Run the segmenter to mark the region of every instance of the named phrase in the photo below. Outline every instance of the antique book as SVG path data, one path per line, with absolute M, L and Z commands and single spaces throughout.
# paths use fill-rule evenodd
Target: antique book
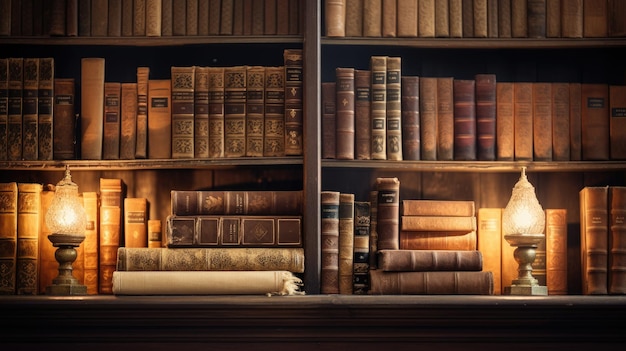
M 172 0 L 172 35 L 177 36 L 182 36 L 186 35 L 186 1 L 180 1 Z
M 418 37 L 418 11 L 419 9 L 418 5 L 418 1 L 410 0 L 397 0 L 397 9 L 398 13 L 397 20 L 397 37 Z
M 546 251 L 546 239 L 545 234 L 544 236 L 537 245 L 535 252 L 535 258 L 531 265 L 532 269 L 532 275 L 537 281 L 538 285 L 543 286 L 547 285 L 546 278 L 547 280 L 546 267 L 547 256 Z
M 185 17 L 186 35 L 189 36 L 198 36 L 198 0 L 186 0 L 186 13 Z
M 345 37 L 346 13 L 346 0 L 324 0 L 325 8 L 325 35 L 328 37 Z
M 512 32 L 511 21 L 511 0 L 498 0 L 498 34 L 500 38 L 510 38 L 512 35 L 511 30 Z
M 145 7 L 146 5 L 145 12 L 146 17 L 145 20 L 145 28 L 146 36 L 151 37 L 160 37 L 162 34 L 162 0 L 146 0 Z
M 514 98 L 513 104 L 514 124 L 514 157 L 516 161 L 527 161 L 533 159 L 533 83 L 529 82 L 513 82 Z
M 609 238 L 609 233 L 608 186 L 586 186 L 579 192 L 580 200 L 580 235 L 581 271 L 582 291 L 583 295 L 608 294 L 608 260 L 609 250 L 608 246 Z
M 490 207 L 480 207 L 477 212 L 477 250 L 482 253 L 483 263 L 483 271 L 492 271 L 494 279 L 494 295 L 500 295 L 502 291 L 502 274 L 501 257 L 502 241 L 503 241 L 501 228 L 502 220 L 502 208 Z
M 529 38 L 545 38 L 547 33 L 547 23 L 546 21 L 547 17 L 547 13 L 546 0 L 528 0 L 527 5 L 527 33 Z
M 354 68 L 344 67 L 338 67 L 336 70 L 336 111 L 335 115 L 336 123 L 336 159 L 350 160 L 354 159 L 355 129 L 355 111 Z
M 123 223 L 122 220 L 123 207 L 122 182 L 120 178 L 100 178 L 100 185 L 99 189 L 100 193 L 99 224 L 99 289 L 99 294 L 111 294 L 112 290 L 112 274 L 115 270 L 117 250 L 121 245 Z
M 355 79 L 355 152 L 355 159 L 363 160 L 367 160 L 371 159 L 371 71 L 365 70 L 355 69 L 354 73 Z
M 159 219 L 147 219 L 148 248 L 162 248 L 162 221 Z
M 583 34 L 583 0 L 561 0 L 561 7 L 560 11 L 561 15 L 561 36 L 565 38 L 582 38 Z
M 38 83 L 38 160 L 53 160 L 53 133 L 54 79 L 54 58 L 50 57 L 40 58 L 39 76 Z
M 546 209 L 546 226 L 545 230 L 546 252 L 546 284 L 549 295 L 567 295 L 568 291 L 568 269 L 567 252 L 568 248 L 567 213 L 567 209 L 562 208 L 560 209 Z
M 40 254 L 39 253 L 39 237 L 41 221 L 41 201 L 42 185 L 38 183 L 18 183 L 17 224 L 16 270 L 16 295 L 37 295 L 39 287 L 39 276 L 38 271 Z
M 8 58 L 8 89 L 7 118 L 7 151 L 8 155 L 7 160 L 22 160 L 23 126 L 23 76 L 24 58 Z
M 454 38 L 459 38 L 463 37 L 463 0 L 449 0 L 448 8 L 449 10 L 449 37 Z
M 171 153 L 171 158 L 194 158 L 194 98 L 195 76 L 195 66 L 171 66 L 171 144 L 172 148 Z
M 220 35 L 232 35 L 233 31 L 234 4 L 233 0 L 221 0 L 220 17 L 219 23 L 220 27 Z M 264 3 L 269 3 L 269 0 Z
M 500 161 L 512 161 L 514 158 L 514 82 L 498 82 L 496 84 L 496 159 Z
M 583 83 L 581 87 L 581 127 L 582 133 L 581 138 L 582 156 L 582 160 L 608 160 L 610 157 L 610 144 L 609 91 L 608 84 L 599 84 Z
M 378 190 L 371 190 L 368 197 L 370 204 L 370 227 L 369 250 L 370 253 L 369 258 L 369 263 L 370 269 L 377 269 L 377 256 L 378 246 L 377 248 L 378 240 L 377 224 L 378 210 Z
M 286 140 L 285 134 L 286 130 L 285 121 L 285 66 L 268 66 L 266 68 L 265 107 L 265 115 L 264 124 L 265 128 L 264 135 L 265 142 L 264 147 L 264 156 L 268 157 L 279 156 L 285 156 Z
M 608 37 L 622 37 L 626 36 L 626 3 L 622 1 L 618 0 L 608 0 L 607 8 L 608 18 Z
M 0 58 L 0 160 L 8 160 L 7 149 L 7 137 L 8 109 L 8 59 L 4 58 Z
M 147 247 L 148 242 L 147 229 L 147 219 L 149 214 L 148 209 L 148 202 L 146 198 L 136 197 L 125 197 L 123 209 L 124 211 L 124 232 L 123 236 L 124 242 L 124 247 Z
M 382 0 L 363 0 L 363 37 L 382 37 Z
M 209 67 L 209 157 L 214 158 L 224 157 L 224 73 L 225 67 Z
M 276 35 L 289 35 L 290 7 L 289 0 L 277 0 L 276 5 Z M 237 9 L 237 1 L 235 1 L 235 9 Z M 297 16 L 297 12 L 293 15 Z M 242 3 L 242 1 L 239 2 Z M 297 1 L 296 4 L 297 7 Z
M 38 160 L 38 85 L 40 61 L 39 58 L 24 58 L 23 65 L 23 84 L 22 97 L 23 101 L 22 110 L 22 160 Z
M 391 160 L 402 160 L 402 125 L 401 120 L 402 116 L 401 101 L 401 78 L 402 74 L 401 65 L 401 56 L 389 56 L 387 60 L 386 109 L 386 149 L 387 155 L 386 159 Z
M 166 219 L 166 226 L 165 245 L 170 248 L 187 247 L 302 247 L 302 216 L 273 216 L 269 215 L 257 216 L 240 215 L 236 216 L 171 216 Z
M 263 35 L 264 29 L 264 3 L 261 1 L 256 1 L 252 0 L 252 27 L 251 25 L 252 30 L 252 35 Z M 220 0 L 215 0 L 218 1 Z
M 135 159 L 137 127 L 137 83 L 121 83 L 121 103 L 120 112 L 121 116 L 120 125 L 120 145 L 119 147 L 120 159 Z
M 609 186 L 609 219 L 608 224 L 609 228 L 608 249 L 608 294 L 626 294 L 626 226 L 625 222 L 626 214 L 626 187 L 622 186 Z
M 552 93 L 552 159 L 556 161 L 570 161 L 570 88 L 568 83 L 553 82 L 551 91 Z
M 601 1 L 583 0 L 583 37 L 587 38 L 594 37 L 599 37 L 603 38 L 608 37 L 608 21 L 609 17 L 607 4 L 606 0 Z
M 477 235 L 476 231 L 410 231 L 400 230 L 399 235 L 399 249 L 412 250 L 477 250 Z
M 118 295 L 257 295 L 299 295 L 304 293 L 298 290 L 301 285 L 301 280 L 288 271 L 243 271 L 231 272 L 199 271 L 168 272 L 164 271 L 142 272 L 116 271 L 113 278 L 113 294 Z
M 450 18 L 449 1 L 435 1 L 435 37 L 450 37 Z
M 376 189 L 378 194 L 377 201 L 377 250 L 388 249 L 399 249 L 399 244 L 400 221 L 399 212 L 399 196 L 400 183 L 397 177 L 380 177 L 376 179 Z
M 245 151 L 246 131 L 245 127 L 246 123 L 246 91 L 247 87 L 246 74 L 246 66 L 230 66 L 224 68 L 224 157 L 241 157 L 245 156 Z
M 16 182 L 0 183 L 0 295 L 14 295 L 16 291 L 16 259 L 17 237 L 17 220 L 18 198 L 18 186 Z
M 436 90 L 436 143 L 437 147 L 436 154 L 436 159 L 449 161 L 454 159 L 454 100 L 453 77 L 437 77 Z
M 474 23 L 473 4 L 473 0 L 462 0 L 462 37 L 466 38 L 470 38 L 474 36 Z
M 354 234 L 354 194 L 350 193 L 340 193 L 339 212 L 339 256 L 338 263 L 339 285 L 339 294 L 352 294 L 353 282 Z
M 84 257 L 84 270 L 83 283 L 87 288 L 87 294 L 90 295 L 98 294 L 99 288 L 99 246 L 100 238 L 99 213 L 100 205 L 98 192 L 93 191 L 82 192 L 82 198 L 87 220 L 85 232 L 85 238 L 82 244 Z
M 570 160 L 574 161 L 582 159 L 582 84 L 577 82 L 569 82 L 570 104 L 570 108 L 569 112 L 570 118 Z
M 561 0 L 545 0 L 546 12 L 545 18 L 546 24 L 546 37 L 555 38 L 561 37 Z
M 301 215 L 303 211 L 303 191 L 299 190 L 249 190 L 245 191 L 229 190 L 171 190 L 171 214 L 180 216 L 193 215 L 215 215 L 220 214 L 231 215 Z
M 321 210 L 321 230 L 320 259 L 321 272 L 320 273 L 320 292 L 324 294 L 339 294 L 339 214 L 340 192 L 336 191 L 322 191 L 320 196 Z
M 98 37 L 106 37 L 108 33 L 108 0 L 91 0 L 91 36 Z
M 475 250 L 380 250 L 378 253 L 378 269 L 385 271 L 481 271 L 483 268 L 483 260 L 481 251 Z
M 480 38 L 486 38 L 488 35 L 488 25 L 487 4 L 487 0 L 473 0 L 473 22 L 474 33 L 473 37 Z
M 420 81 L 420 76 L 408 76 L 406 75 L 401 77 L 401 103 L 402 115 L 401 119 L 402 129 L 402 143 L 403 159 L 413 161 L 420 160 L 421 147 L 420 136 L 420 97 L 419 93 Z
M 402 215 L 400 229 L 404 231 L 459 231 L 463 232 L 474 231 L 476 230 L 476 219 L 475 215 L 467 216 L 430 215 Z
M 396 0 L 382 0 L 382 10 L 381 29 L 383 37 L 397 37 L 397 5 Z
M 147 18 L 146 16 L 147 10 L 147 0 L 133 0 L 133 36 L 146 36 L 146 22 Z
M 511 36 L 514 38 L 524 38 L 528 37 L 528 27 L 527 0 L 511 0 Z
M 104 87 L 104 124 L 103 128 L 102 159 L 109 160 L 114 160 L 119 159 L 120 152 L 121 128 L 121 117 L 120 113 L 121 107 L 121 82 L 105 82 Z
M 198 36 L 209 36 L 209 22 L 210 0 L 198 0 Z M 241 3 L 243 1 L 238 1 Z M 237 33 L 240 34 L 242 33 Z
M 78 0 L 78 36 L 91 36 L 91 0 Z
M 221 7 L 221 0 L 209 0 L 209 18 L 208 22 L 209 28 L 209 35 L 218 35 L 220 31 Z
M 322 118 L 321 122 L 322 134 L 321 157 L 324 159 L 332 159 L 336 158 L 336 108 L 336 82 L 321 82 L 321 88 Z M 369 119 L 367 125 L 369 133 L 371 133 Z M 371 139 L 367 141 L 368 143 L 368 148 L 371 143 Z
M 626 159 L 626 85 L 610 85 L 609 88 L 610 119 L 609 123 L 610 143 L 610 159 L 615 160 L 622 160 Z
M 497 91 L 496 87 L 497 83 L 495 74 L 475 74 L 476 126 L 476 149 L 477 159 L 483 161 L 491 161 L 496 160 L 496 147 L 497 109 L 496 105 L 497 99 Z
M 439 200 L 417 199 L 403 199 L 401 203 L 401 210 L 400 214 L 404 216 L 429 216 L 468 217 L 476 215 L 475 202 L 471 200 Z
M 147 138 L 148 142 L 147 147 L 149 159 L 170 159 L 172 156 L 172 124 L 171 83 L 171 79 L 148 79 L 148 109 Z
M 98 160 L 102 159 L 104 129 L 104 90 L 105 62 L 105 58 L 81 58 L 81 71 L 80 94 L 82 103 L 80 105 L 80 122 L 81 128 L 80 141 L 80 159 L 91 160 Z
M 426 38 L 431 38 L 435 36 L 435 0 L 420 0 L 418 6 L 418 19 L 417 23 L 418 29 L 418 33 L 419 37 Z
M 121 0 L 121 36 L 128 37 L 133 36 L 134 18 L 134 12 L 133 10 L 135 2 L 134 0 Z M 162 2 L 159 0 L 159 4 Z
M 194 158 L 208 158 L 209 154 L 208 146 L 209 147 L 209 90 L 209 67 L 205 66 L 195 66 L 194 91 L 194 124 L 193 138 L 194 144 L 193 148 L 194 152 Z
M 303 53 L 302 49 L 284 49 L 283 60 L 285 72 L 285 78 L 284 82 L 285 86 L 284 100 L 285 110 L 284 120 L 285 136 L 285 156 L 303 156 L 303 126 L 304 120 L 303 113 L 303 96 L 304 92 L 303 69 Z
M 475 79 L 454 79 L 453 84 L 454 108 L 454 160 L 476 160 L 477 156 L 476 139 L 477 139 L 476 128 L 476 110 L 475 87 Z
M 149 67 L 137 67 L 137 102 L 136 125 L 136 135 L 135 158 L 139 159 L 143 159 L 147 158 L 147 148 L 148 142 L 147 138 L 148 130 L 148 84 L 150 71 Z
M 421 160 L 432 161 L 437 160 L 437 145 L 438 141 L 437 120 L 437 77 L 420 77 L 419 87 L 420 103 L 420 124 Z
M 371 134 L 372 138 L 371 151 L 371 159 L 376 160 L 383 160 L 387 158 L 386 143 L 386 96 L 387 90 L 386 86 L 387 78 L 387 56 L 372 56 L 370 59 L 371 83 Z
M 553 104 L 552 97 L 552 84 L 549 82 L 533 82 L 533 120 L 532 124 L 533 128 L 533 159 L 537 161 L 552 161 L 552 131 L 553 124 L 552 108 Z
M 288 0 L 289 4 L 289 13 L 288 17 L 289 21 L 288 34 L 293 35 L 302 33 L 302 28 L 304 20 L 303 16 L 304 10 L 303 12 L 304 4 L 301 4 L 299 0 Z
M 161 0 L 161 36 L 173 36 L 173 0 Z
M 262 157 L 264 144 L 264 126 L 265 70 L 265 66 L 247 66 L 247 92 L 246 107 L 247 111 L 246 122 L 246 150 L 245 155 L 251 157 Z
M 264 35 L 276 35 L 277 28 L 276 17 L 276 7 L 277 5 L 276 0 L 264 0 L 265 7 L 264 16 Z M 344 14 L 345 12 L 345 0 L 344 1 Z M 344 21 L 345 24 L 345 18 Z
M 494 285 L 492 272 L 486 271 L 436 271 L 414 272 L 393 272 L 378 270 L 373 270 L 371 273 L 371 294 L 376 295 L 417 295 L 421 294 L 436 295 L 493 295 L 493 291 Z
M 107 37 L 117 37 L 121 36 L 122 16 L 122 5 L 121 1 L 108 1 L 108 14 Z M 134 1 L 135 4 L 136 2 L 143 1 L 145 6 L 145 0 L 140 0 Z
M 498 27 L 498 0 L 487 0 L 487 36 L 491 38 L 499 38 Z
M 370 251 L 370 245 L 369 241 L 370 235 L 371 211 L 371 203 L 368 201 L 354 201 L 354 220 L 353 263 L 353 285 L 352 290 L 353 294 L 366 294 L 369 288 Z
M 2 0 L 0 3 L 0 36 L 11 36 L 11 0 Z

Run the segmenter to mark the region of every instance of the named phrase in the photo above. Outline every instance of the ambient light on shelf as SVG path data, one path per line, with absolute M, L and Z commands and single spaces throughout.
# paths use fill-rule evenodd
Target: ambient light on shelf
M 526 174 L 526 167 L 523 167 L 520 178 L 513 188 L 511 198 L 503 211 L 502 220 L 504 238 L 511 246 L 516 247 L 514 254 L 515 259 L 518 264 L 518 277 L 512 281 L 512 285 L 505 287 L 504 293 L 511 295 L 547 295 L 547 287 L 539 285 L 537 280 L 532 275 L 532 264 L 535 259 L 537 246 L 545 237 L 544 231 L 545 227 L 545 213 L 537 199 L 533 185 L 528 180 Z
M 46 288 L 46 295 L 86 295 L 86 286 L 81 284 L 72 274 L 72 263 L 77 259 L 77 253 L 75 248 L 79 246 L 85 238 L 86 214 L 79 197 L 78 186 L 72 181 L 69 168 L 66 167 L 64 178 L 55 186 L 55 194 L 45 215 L 46 226 L 53 232 L 47 237 L 57 249 L 55 253 L 55 258 L 59 264 L 59 275 L 53 279 L 53 284 Z

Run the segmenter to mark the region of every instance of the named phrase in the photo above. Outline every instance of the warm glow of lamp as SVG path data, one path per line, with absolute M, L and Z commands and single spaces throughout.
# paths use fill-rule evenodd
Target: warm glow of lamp
M 86 286 L 80 284 L 77 279 L 72 276 L 72 264 L 77 256 L 76 249 L 85 238 L 86 214 L 79 197 L 78 186 L 72 181 L 69 168 L 66 167 L 64 178 L 56 185 L 54 197 L 45 215 L 46 224 L 53 234 L 47 237 L 57 249 L 54 256 L 59 263 L 59 275 L 53 279 L 53 285 L 47 287 L 46 293 L 50 295 L 86 295 Z

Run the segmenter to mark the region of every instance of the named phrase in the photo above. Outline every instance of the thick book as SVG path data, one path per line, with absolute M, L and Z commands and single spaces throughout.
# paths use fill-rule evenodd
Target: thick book
M 610 85 L 609 90 L 610 118 L 609 122 L 610 144 L 610 159 L 615 160 L 622 160 L 626 159 L 626 85 Z
M 186 33 L 187 36 L 198 36 L 198 0 L 186 0 L 186 13 L 185 17 Z
M 147 138 L 148 158 L 153 159 L 170 159 L 172 155 L 172 120 L 171 79 L 148 79 L 148 109 Z
M 416 199 L 404 199 L 401 203 L 401 215 L 406 216 L 431 216 L 468 217 L 476 215 L 475 202 L 471 200 L 438 200 Z
M 450 6 L 449 1 L 435 1 L 435 37 L 450 37 Z
M 512 31 L 511 24 L 511 0 L 498 0 L 498 34 L 500 38 L 509 38 L 512 36 L 511 29 Z
M 453 84 L 454 108 L 454 160 L 476 160 L 477 156 L 476 137 L 477 139 L 476 128 L 476 116 L 475 79 L 454 79 Z
M 8 109 L 8 59 L 4 58 L 0 58 L 0 160 L 8 160 L 7 147 L 7 137 Z
M 369 245 L 370 259 L 369 261 L 370 269 L 377 269 L 377 256 L 376 254 L 378 250 L 378 234 L 377 230 L 378 204 L 378 190 L 371 190 L 368 197 L 370 204 L 370 232 Z
M 357 69 L 354 71 L 355 79 L 355 159 L 363 160 L 367 160 L 371 159 L 371 75 L 371 71 Z
M 246 191 L 226 190 L 172 190 L 170 195 L 171 201 L 171 214 L 180 216 L 199 215 L 215 215 L 219 214 L 234 215 L 301 215 L 303 211 L 303 191 L 299 190 L 250 190 Z
M 336 111 L 335 115 L 336 123 L 336 159 L 350 160 L 354 159 L 355 131 L 355 111 L 354 68 L 344 67 L 338 67 L 336 70 Z
M 8 58 L 8 91 L 7 114 L 7 159 L 15 161 L 22 159 L 23 127 L 22 123 L 23 113 L 23 76 L 24 58 Z
M 53 131 L 54 81 L 54 58 L 50 57 L 40 58 L 40 62 L 38 82 L 38 160 L 53 160 Z
M 568 267 L 567 252 L 568 248 L 567 209 L 562 208 L 558 209 L 546 209 L 546 222 L 545 235 L 546 247 L 546 284 L 549 295 L 568 295 Z
M 626 37 L 626 2 L 619 0 L 608 0 L 607 8 L 608 16 L 608 37 Z
M 421 147 L 420 138 L 420 98 L 419 94 L 420 76 L 405 76 L 400 79 L 402 79 L 401 105 L 402 113 L 401 121 L 402 125 L 402 143 L 403 159 L 413 161 L 420 160 Z
M 209 36 L 209 20 L 210 0 L 198 0 L 198 36 Z M 240 33 L 232 33 L 235 34 L 242 34 Z M 241 0 L 238 2 L 242 3 Z
M 219 158 L 224 157 L 224 71 L 224 67 L 210 67 L 209 70 L 209 157 L 214 158 Z
M 38 271 L 40 254 L 39 253 L 39 237 L 41 221 L 41 201 L 42 185 L 38 183 L 18 183 L 17 224 L 16 270 L 16 295 L 36 295 L 38 292 L 39 276 Z
M 483 161 L 491 161 L 496 160 L 496 151 L 497 105 L 497 82 L 495 74 L 478 74 L 475 76 L 476 124 L 476 147 L 477 159 Z
M 587 0 L 583 0 L 583 37 L 587 38 L 596 37 L 604 38 L 608 37 L 608 22 L 609 16 L 607 2 L 606 0 L 599 1 Z
M 608 266 L 608 294 L 626 294 L 626 225 L 625 221 L 626 215 L 626 187 L 622 186 L 611 186 L 609 189 L 609 215 Z
M 402 215 L 400 229 L 403 231 L 454 231 L 467 232 L 476 230 L 476 215 L 466 216 L 427 215 Z
M 514 122 L 514 157 L 516 161 L 528 161 L 533 159 L 533 83 L 529 82 L 514 82 L 514 100 L 513 104 Z
M 265 66 L 247 66 L 247 94 L 246 107 L 247 111 L 246 122 L 246 156 L 251 157 L 262 157 L 264 144 L 264 125 L 265 73 Z
M 91 36 L 91 0 L 78 0 L 78 36 Z
M 424 38 L 431 38 L 435 36 L 435 0 L 423 0 L 419 1 L 418 8 L 418 18 L 417 22 L 418 30 L 418 36 Z
M 570 161 L 570 90 L 569 83 L 554 82 L 551 89 L 552 93 L 552 159 L 555 161 Z M 580 103 L 578 100 L 574 103 Z
M 398 14 L 397 19 L 397 37 L 418 37 L 418 2 L 411 0 L 398 0 L 397 3 Z
M 608 251 L 609 229 L 608 222 L 609 218 L 608 207 L 608 186 L 586 186 L 579 192 L 580 216 L 580 241 L 582 294 L 587 295 L 603 295 L 608 293 Z
M 265 115 L 264 124 L 265 128 L 264 135 L 265 142 L 264 147 L 264 156 L 269 157 L 276 157 L 285 156 L 286 140 L 285 131 L 286 133 L 285 118 L 285 66 L 268 66 L 266 69 L 265 104 Z
M 173 36 L 173 0 L 161 0 L 161 36 Z
M 371 135 L 372 139 L 371 150 L 371 158 L 374 160 L 383 160 L 387 158 L 386 143 L 386 95 L 387 91 L 386 87 L 387 77 L 387 56 L 372 56 L 370 59 L 371 83 Z
M 247 70 L 246 66 L 230 66 L 224 68 L 224 156 L 228 158 L 245 156 L 245 151 L 246 131 L 245 127 L 246 123 L 246 95 L 247 83 L 246 76 Z
M 546 13 L 545 17 L 546 25 L 546 37 L 553 38 L 557 38 L 561 37 L 561 0 L 546 0 Z
M 486 271 L 436 271 L 414 272 L 393 272 L 378 270 L 373 270 L 371 273 L 371 288 L 370 293 L 374 295 L 419 295 L 423 294 L 434 295 L 493 295 L 493 291 L 494 285 L 492 272 Z
M 260 1 L 256 1 L 252 0 L 252 18 L 251 35 L 263 35 L 264 31 L 264 2 Z M 212 0 L 217 2 L 220 0 Z
M 482 252 L 477 250 L 380 250 L 378 253 L 378 269 L 385 271 L 481 271 L 483 268 L 483 263 Z
M 121 0 L 121 36 L 128 37 L 133 36 L 133 29 L 134 13 L 133 9 L 135 1 L 133 0 Z M 162 2 L 159 0 L 159 4 Z
M 569 82 L 570 104 L 570 108 L 569 112 L 570 120 L 570 161 L 582 160 L 582 84 L 577 82 Z
M 17 236 L 17 220 L 18 198 L 18 186 L 16 182 L 5 182 L 0 184 L 0 214 L 0 295 L 14 295 L 16 285 L 16 258 Z
M 483 261 L 483 271 L 492 271 L 494 279 L 494 295 L 500 295 L 502 291 L 502 268 L 501 264 L 502 232 L 501 228 L 502 218 L 502 208 L 492 207 L 480 207 L 477 212 L 477 249 L 482 253 Z
M 116 262 L 117 249 L 121 246 L 123 225 L 122 218 L 123 208 L 122 181 L 118 178 L 100 178 L 100 184 L 99 188 L 100 194 L 99 223 L 99 285 L 99 294 L 112 294 L 112 274 L 115 270 Z
M 399 249 L 416 250 L 477 250 L 477 231 L 410 231 L 400 230 L 399 235 Z
M 388 249 L 399 249 L 400 218 L 399 213 L 400 181 L 394 177 L 380 177 L 376 179 L 377 201 L 377 250 Z
M 185 158 L 194 158 L 194 99 L 195 77 L 195 66 L 171 66 L 171 144 L 172 148 L 171 153 L 171 157 L 176 159 Z
M 74 37 L 78 36 L 78 13 L 79 7 L 78 0 L 68 0 L 66 6 L 66 35 L 70 37 Z M 45 17 L 50 10 L 48 6 L 42 3 L 43 7 L 42 11 Z M 42 33 L 49 24 L 45 20 L 41 23 Z M 37 4 L 37 2 L 34 3 Z
M 402 73 L 400 56 L 389 56 L 387 60 L 386 109 L 386 144 L 387 142 L 386 150 L 387 154 L 386 159 L 391 160 L 402 160 L 402 126 L 401 119 L 402 115 L 401 102 L 401 79 Z
M 463 37 L 463 0 L 449 0 L 448 8 L 449 10 L 449 37 L 454 38 L 459 38 Z
M 339 212 L 340 192 L 336 191 L 322 191 L 320 196 L 321 210 L 321 217 L 320 264 L 321 268 L 320 275 L 320 292 L 324 294 L 339 294 Z
M 552 139 L 553 126 L 552 105 L 553 107 L 552 92 L 552 84 L 549 82 L 533 82 L 533 119 L 532 123 L 533 127 L 533 160 L 538 161 L 551 161 L 553 157 Z
M 528 23 L 527 0 L 511 0 L 511 36 L 514 38 L 528 38 Z
M 461 7 L 462 5 L 462 37 L 466 38 L 470 38 L 474 36 L 474 30 L 473 26 L 474 26 L 473 4 L 473 0 L 462 0 Z
M 610 144 L 609 91 L 608 84 L 601 84 L 583 83 L 581 86 L 581 127 L 582 133 L 581 137 L 582 157 L 583 160 L 608 160 L 610 157 Z
M 499 38 L 498 27 L 498 0 L 487 0 L 487 36 L 491 38 Z
M 163 233 L 162 225 L 164 225 L 160 219 L 148 219 L 147 222 L 148 248 L 161 248 L 163 245 L 162 241 Z
M 121 125 L 121 82 L 105 82 L 104 87 L 104 115 L 103 138 L 103 143 L 102 158 L 106 160 L 115 160 L 119 159 L 120 151 Z
M 382 37 L 382 0 L 364 0 L 363 7 L 363 37 Z
M 137 79 L 137 98 L 136 133 L 135 158 L 139 159 L 143 159 L 147 158 L 148 138 L 148 99 L 149 79 L 150 67 L 137 67 L 137 71 L 136 75 Z
M 322 134 L 321 157 L 324 159 L 332 159 L 336 158 L 336 89 L 336 81 L 331 82 L 321 82 L 321 88 L 322 118 L 321 122 Z M 369 134 L 371 133 L 369 120 L 367 126 Z M 368 142 L 368 150 L 371 143 L 371 139 L 366 141 Z
M 510 161 L 514 160 L 514 86 L 514 82 L 496 82 L 496 158 L 500 161 Z
M 484 38 L 488 37 L 488 14 L 487 0 L 473 0 L 473 25 L 474 33 L 473 37 L 480 38 Z
M 172 35 L 177 36 L 182 36 L 186 35 L 186 1 L 178 1 L 172 0 Z
M 527 5 L 527 32 L 529 38 L 546 38 L 547 34 L 547 6 L 546 0 L 528 0 Z
M 366 294 L 369 288 L 370 252 L 370 245 L 369 241 L 370 237 L 371 211 L 371 201 L 354 201 L 354 245 L 353 256 L 353 294 Z
M 81 92 L 80 117 L 81 132 L 80 139 L 80 158 L 88 160 L 98 160 L 102 159 L 104 128 L 104 94 L 105 58 L 83 58 L 81 61 L 81 71 L 80 94 Z
M 4 0 L 0 2 L 0 36 L 11 36 L 11 0 Z
M 561 15 L 561 36 L 564 38 L 582 38 L 583 34 L 583 0 L 561 0 L 561 7 L 560 11 Z
M 283 60 L 285 72 L 285 78 L 284 82 L 285 86 L 284 102 L 285 108 L 285 156 L 302 156 L 304 139 L 303 132 L 304 115 L 303 106 L 304 85 L 303 64 L 304 66 L 302 49 L 284 49 Z
M 420 90 L 419 94 L 420 106 L 420 156 L 421 160 L 432 161 L 437 160 L 437 145 L 438 141 L 437 122 L 437 82 L 438 78 L 434 77 L 420 77 Z
M 339 294 L 353 294 L 353 280 L 354 230 L 354 194 L 350 193 L 340 193 L 339 212 L 339 254 L 338 266 L 339 282 Z
M 147 4 L 147 0 L 133 0 L 133 9 L 132 13 L 133 17 L 133 36 L 146 36 L 146 18 Z
M 83 206 L 85 210 L 87 223 L 86 222 L 85 237 L 83 242 L 84 268 L 83 284 L 87 287 L 87 295 L 93 295 L 98 294 L 99 288 L 99 235 L 100 231 L 99 222 L 99 207 L 100 205 L 98 192 L 93 191 L 82 192 Z
M 122 17 L 122 1 L 108 1 L 108 12 L 107 35 L 109 37 L 121 37 Z M 135 3 L 141 2 L 145 9 L 145 0 L 134 0 L 134 4 Z
M 124 247 L 147 247 L 148 242 L 147 231 L 147 220 L 149 213 L 148 202 L 146 198 L 138 197 L 126 197 L 124 200 L 123 212 L 124 218 L 124 232 L 123 237 L 124 243 Z
M 324 19 L 325 17 L 325 33 L 327 37 L 345 37 L 346 21 L 346 0 L 324 0 L 325 8 Z
M 22 120 L 22 160 L 38 160 L 38 85 L 40 62 L 40 58 L 24 58 L 23 65 L 23 84 L 22 97 L 23 101 Z
M 209 16 L 208 21 L 208 35 L 216 35 L 220 34 L 220 30 L 221 8 L 221 0 L 209 0 L 209 7 L 208 12 Z
M 383 37 L 397 37 L 397 5 L 396 0 L 382 0 L 382 12 L 381 29 Z
M 302 247 L 302 216 L 273 216 L 269 215 L 261 216 L 251 216 L 241 215 L 239 216 L 168 216 L 166 223 L 165 245 L 170 248 L 185 247 Z
M 120 144 L 119 149 L 120 159 L 135 159 L 136 147 L 137 123 L 137 83 L 121 83 L 120 118 Z
M 437 148 L 436 153 L 436 159 L 450 161 L 454 159 L 454 100 L 453 77 L 436 77 L 436 94 L 436 144 Z
M 290 0 L 277 0 L 276 5 L 276 35 L 289 35 L 290 7 L 290 3 L 289 5 Z M 297 17 L 297 12 L 293 14 Z M 235 1 L 235 6 L 237 5 L 237 1 Z
M 91 30 L 90 35 L 96 37 L 106 37 L 108 33 L 108 0 L 91 0 Z
M 195 70 L 194 87 L 194 127 L 193 138 L 194 144 L 193 148 L 194 152 L 194 158 L 209 158 L 209 67 L 205 66 L 196 66 Z

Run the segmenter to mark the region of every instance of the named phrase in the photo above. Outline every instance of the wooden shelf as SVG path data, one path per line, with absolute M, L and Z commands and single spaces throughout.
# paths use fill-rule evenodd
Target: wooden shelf
M 70 45 L 83 46 L 89 45 L 96 46 L 159 46 L 157 47 L 208 44 L 251 44 L 256 43 L 261 44 L 284 43 L 302 43 L 302 36 L 291 35 L 289 36 L 227 36 L 179 36 L 157 37 L 50 37 L 46 36 L 36 37 L 27 36 L 23 37 L 0 37 L 0 45 L 49 45 L 72 46 Z

